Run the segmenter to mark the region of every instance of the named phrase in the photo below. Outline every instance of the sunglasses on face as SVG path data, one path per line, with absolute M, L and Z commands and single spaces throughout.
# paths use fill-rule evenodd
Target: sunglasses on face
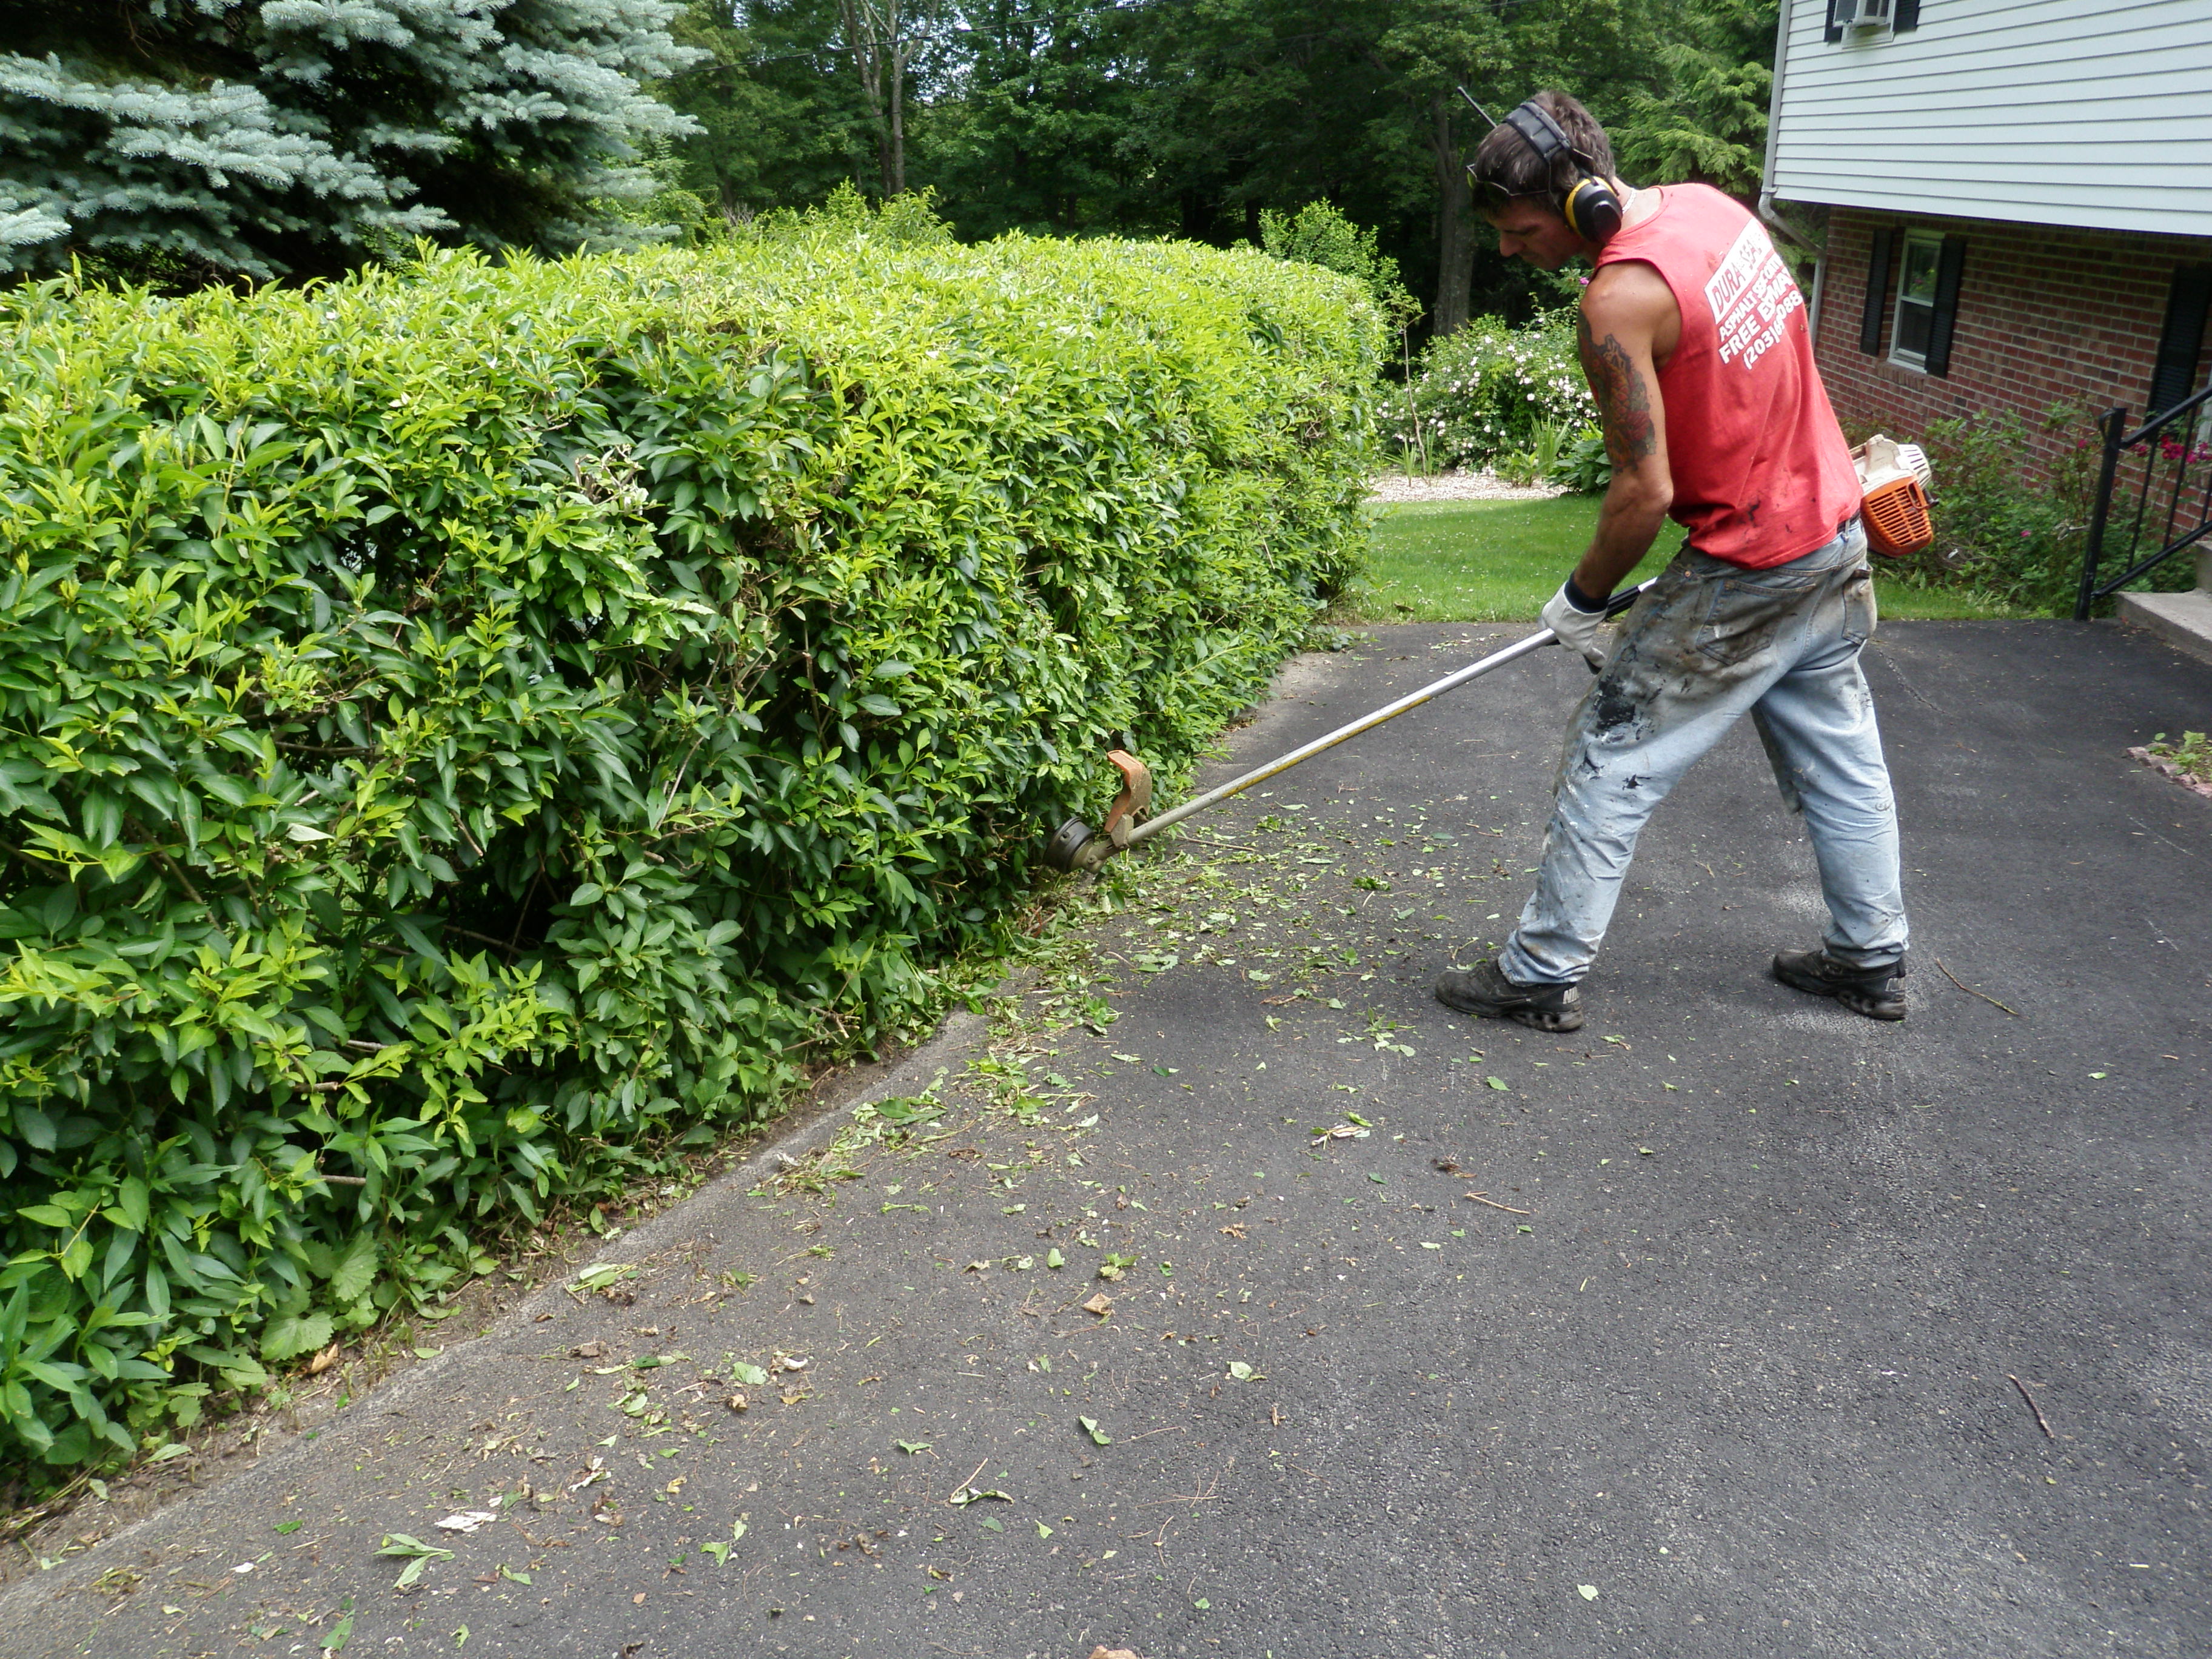
M 1547 191 L 1512 192 L 1496 182 L 1471 178 L 1476 204 L 1480 211 L 1500 212 L 1516 202 L 1548 200 Z

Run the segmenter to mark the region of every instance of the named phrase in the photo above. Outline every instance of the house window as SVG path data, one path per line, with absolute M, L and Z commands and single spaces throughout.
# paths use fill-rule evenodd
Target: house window
M 1902 240 L 1888 362 L 1936 377 L 1948 376 L 1966 256 L 1966 239 L 1930 232 L 1880 228 L 1872 238 L 1860 349 L 1872 356 L 1880 355 L 1893 247 Z
M 1844 40 L 1848 33 L 1859 40 L 1878 39 L 1888 34 L 1903 35 L 1918 28 L 1922 0 L 1828 0 L 1823 37 L 1830 45 Z
M 1924 371 L 1936 331 L 1937 283 L 1942 239 L 1935 234 L 1907 233 L 1899 284 L 1890 361 Z
M 2156 415 L 2184 401 L 2199 389 L 2195 381 L 2196 365 L 2202 349 L 2209 315 L 2212 317 L 2212 265 L 2178 266 L 2171 277 L 2166 319 L 2160 337 L 2148 403 L 2148 412 Z

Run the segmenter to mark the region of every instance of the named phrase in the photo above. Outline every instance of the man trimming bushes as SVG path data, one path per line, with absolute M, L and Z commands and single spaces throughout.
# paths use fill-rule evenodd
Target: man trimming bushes
M 1581 1027 L 1579 987 L 1603 937 L 1640 830 L 1685 770 L 1747 711 L 1762 738 L 1786 804 L 1806 817 L 1831 920 L 1820 948 L 1778 953 L 1771 971 L 1784 982 L 1880 1020 L 1904 1018 L 1906 938 L 1893 800 L 1860 654 L 1876 620 L 1856 469 L 1816 371 L 1800 293 L 1756 219 L 1723 194 L 1698 184 L 1631 190 L 1616 179 L 1606 133 L 1572 97 L 1544 91 L 1516 110 L 1480 145 L 1472 171 L 1502 252 L 1551 271 L 1579 253 L 1597 264 L 1579 307 L 1578 347 L 1614 469 L 1590 547 L 1541 617 L 1599 677 L 1570 721 L 1537 886 L 1498 960 L 1443 975 L 1435 993 L 1447 1006 L 1559 1032 Z M 1669 515 L 1687 530 L 1686 544 L 1626 617 L 1609 655 L 1596 639 L 1605 600 L 1640 561 Z

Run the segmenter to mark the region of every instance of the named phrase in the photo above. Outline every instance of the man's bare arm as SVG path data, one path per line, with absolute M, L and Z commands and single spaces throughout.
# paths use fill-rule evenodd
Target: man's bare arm
M 1642 559 L 1661 528 L 1674 494 L 1667 453 L 1665 413 L 1654 361 L 1655 340 L 1679 337 L 1679 307 L 1663 279 L 1650 265 L 1627 262 L 1601 268 L 1584 295 L 1578 315 L 1577 345 L 1597 408 L 1613 470 L 1593 541 L 1575 571 L 1575 586 L 1593 599 L 1607 596 Z

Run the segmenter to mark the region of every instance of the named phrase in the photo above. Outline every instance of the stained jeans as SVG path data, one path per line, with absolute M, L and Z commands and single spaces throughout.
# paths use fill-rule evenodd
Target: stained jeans
M 1498 963 L 1509 978 L 1523 983 L 1577 981 L 1585 975 L 1605 933 L 1639 834 L 1650 814 L 1689 768 L 1747 711 L 1759 730 L 1786 805 L 1806 818 L 1831 919 L 1823 939 L 1831 955 L 1856 966 L 1874 967 L 1899 959 L 1907 946 L 1894 805 L 1872 702 L 1858 658 L 1876 623 L 1865 537 L 1856 520 L 1832 542 L 1782 567 L 1753 572 L 1686 549 L 1627 614 L 1607 664 L 1574 714 L 1560 763 L 1538 884 Z

